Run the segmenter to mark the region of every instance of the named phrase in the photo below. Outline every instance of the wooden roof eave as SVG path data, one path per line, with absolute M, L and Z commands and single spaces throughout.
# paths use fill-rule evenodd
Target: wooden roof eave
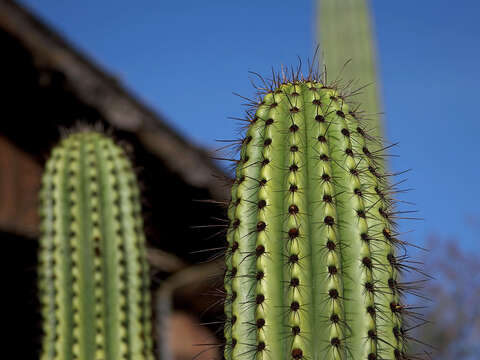
M 88 105 L 97 109 L 104 118 L 116 128 L 135 133 L 146 149 L 160 158 L 170 171 L 178 174 L 187 183 L 192 186 L 208 189 L 212 197 L 217 200 L 223 200 L 228 198 L 228 188 L 223 184 L 221 179 L 225 177 L 225 173 L 214 164 L 206 150 L 191 143 L 168 126 L 160 116 L 139 101 L 126 90 L 115 77 L 108 74 L 92 61 L 88 59 L 26 10 L 11 0 L 0 0 L 0 26 L 21 42 L 23 46 L 29 50 L 38 65 L 58 70 L 65 75 L 66 80 L 74 93 Z

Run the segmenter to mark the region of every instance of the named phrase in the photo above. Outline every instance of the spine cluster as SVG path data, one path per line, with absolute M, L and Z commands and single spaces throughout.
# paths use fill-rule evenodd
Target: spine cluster
M 396 245 L 404 245 L 396 236 L 390 186 L 379 162 L 382 152 L 377 142 L 369 136 L 356 111 L 348 107 L 343 96 L 336 90 L 316 81 L 295 81 L 276 84 L 267 90 L 255 109 L 242 143 L 228 213 L 230 224 L 228 228 L 225 285 L 226 294 L 225 311 L 227 318 L 225 329 L 226 346 L 224 355 L 227 360 L 270 359 L 316 359 L 329 360 L 352 359 L 406 359 L 405 308 L 400 298 L 402 287 L 398 281 L 402 264 L 395 252 Z
M 53 151 L 44 173 L 40 198 L 41 230 L 40 249 L 39 288 L 41 296 L 44 335 L 41 360 L 97 359 L 130 359 L 135 360 L 152 359 L 151 318 L 149 278 L 138 188 L 135 175 L 125 152 L 108 138 L 98 133 L 86 131 L 74 134 L 65 139 Z

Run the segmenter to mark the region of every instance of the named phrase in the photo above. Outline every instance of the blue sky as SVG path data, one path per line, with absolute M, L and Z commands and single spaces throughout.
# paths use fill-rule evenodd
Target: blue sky
M 167 118 L 171 125 L 193 141 L 211 148 L 221 146 L 214 139 L 229 139 L 237 137 L 238 124 L 226 117 L 243 115 L 242 101 L 231 93 L 253 96 L 248 70 L 267 75 L 273 65 L 276 69 L 281 64 L 297 64 L 297 55 L 305 58 L 312 55 L 315 44 L 315 1 L 309 0 L 293 2 L 265 0 L 259 2 L 201 1 L 102 0 L 65 1 L 51 0 L 22 0 L 33 10 L 66 36 L 73 44 L 114 75 L 145 102 Z M 402 223 L 402 231 L 416 230 L 404 237 L 408 240 L 420 244 L 431 234 L 457 239 L 465 250 L 480 252 L 480 186 L 479 143 L 480 126 L 479 95 L 480 69 L 478 63 L 480 56 L 480 31 L 477 25 L 480 2 L 467 0 L 453 4 L 451 0 L 422 1 L 408 0 L 399 2 L 374 0 L 372 3 L 378 47 L 383 101 L 387 120 L 387 139 L 401 144 L 392 152 L 401 156 L 392 159 L 391 166 L 394 170 L 412 169 L 405 187 L 415 188 L 401 199 L 414 202 L 424 221 Z

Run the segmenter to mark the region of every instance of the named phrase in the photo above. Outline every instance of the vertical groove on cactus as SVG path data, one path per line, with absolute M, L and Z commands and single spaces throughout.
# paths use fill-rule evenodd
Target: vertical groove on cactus
M 44 321 L 43 359 L 152 359 L 149 288 L 148 271 L 145 254 L 145 239 L 143 234 L 139 196 L 135 175 L 123 150 L 115 145 L 111 140 L 98 133 L 86 131 L 71 135 L 52 151 L 52 156 L 46 166 L 41 194 L 42 232 L 40 258 L 40 279 L 39 283 Z
M 294 73 L 292 80 L 277 77 L 260 91 L 261 99 L 252 105 L 255 115 L 251 117 L 241 149 L 228 213 L 230 224 L 227 235 L 228 246 L 225 279 L 227 324 L 224 331 L 226 342 L 224 357 L 229 360 L 254 359 L 405 359 L 406 355 L 403 309 L 397 288 L 399 268 L 394 245 L 404 245 L 395 237 L 390 186 L 377 161 L 382 157 L 380 151 L 369 151 L 378 142 L 367 134 L 358 113 L 345 103 L 346 96 L 320 82 L 316 73 L 305 79 Z

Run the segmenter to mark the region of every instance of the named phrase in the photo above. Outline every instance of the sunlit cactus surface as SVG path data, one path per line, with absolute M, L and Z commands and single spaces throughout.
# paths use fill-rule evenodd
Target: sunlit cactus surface
M 378 140 L 369 135 L 368 127 L 356 105 L 352 105 L 350 97 L 354 95 L 334 84 L 327 86 L 314 73 L 305 78 L 293 71 L 291 78 L 276 75 L 272 83 L 263 82 L 265 88 L 259 88 L 259 101 L 253 101 L 245 136 L 242 141 L 228 213 L 230 223 L 227 235 L 228 244 L 225 281 L 226 298 L 225 309 L 227 319 L 224 333 L 226 340 L 224 356 L 228 360 L 273 359 L 341 360 L 406 359 L 405 309 L 400 296 L 405 287 L 399 281 L 399 273 L 403 265 L 396 253 L 396 247 L 403 244 L 397 237 L 394 220 L 395 214 L 391 197 L 393 191 L 379 165 L 384 151 L 378 149 Z

